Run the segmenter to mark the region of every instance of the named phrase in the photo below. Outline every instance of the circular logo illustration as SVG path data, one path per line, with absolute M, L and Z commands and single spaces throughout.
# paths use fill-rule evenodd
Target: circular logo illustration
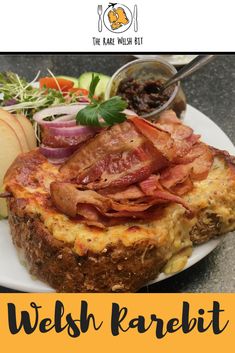
M 114 33 L 122 33 L 129 29 L 132 23 L 132 13 L 130 9 L 125 5 L 117 3 L 110 3 L 110 4 L 104 12 L 103 18 L 103 22 L 106 28 L 110 31 Z

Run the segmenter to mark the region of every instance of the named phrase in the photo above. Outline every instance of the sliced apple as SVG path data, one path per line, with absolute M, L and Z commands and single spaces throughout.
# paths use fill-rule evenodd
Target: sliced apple
M 0 154 L 0 188 L 2 188 L 3 181 L 5 174 L 12 163 L 19 154 L 22 153 L 22 148 L 18 137 L 15 132 L 8 123 L 0 119 L 0 137 L 1 141 Z M 3 218 L 7 216 L 6 211 L 6 204 L 5 200 L 1 199 L 0 204 L 0 214 Z
M 7 204 L 5 199 L 0 199 L 0 219 L 2 218 L 6 218 L 8 215 Z
M 5 122 L 10 125 L 18 137 L 20 141 L 20 144 L 22 148 L 23 152 L 25 152 L 29 151 L 29 148 L 24 130 L 16 117 L 3 109 L 0 109 L 0 120 Z
M 19 122 L 21 125 L 25 133 L 27 140 L 30 151 L 31 150 L 37 147 L 35 132 L 31 123 L 24 115 L 17 115 L 16 117 Z
M 0 199 L 0 221 L 2 217 L 5 218 L 7 217 L 8 213 L 7 208 L 7 204 L 5 199 L 1 198 Z M 3 186 L 1 189 L 0 187 L 0 192 L 3 192 L 4 191 Z

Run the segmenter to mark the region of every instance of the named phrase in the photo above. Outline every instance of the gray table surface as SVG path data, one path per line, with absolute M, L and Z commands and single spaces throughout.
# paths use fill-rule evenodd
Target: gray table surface
M 183 87 L 187 97 L 188 103 L 201 111 L 213 120 L 230 138 L 235 144 L 235 55 L 220 55 L 215 60 L 196 74 L 183 82 Z M 142 289 L 141 292 L 235 292 L 235 231 L 224 238 L 221 243 L 212 253 L 195 265 L 172 278 Z M 39 69 L 43 75 L 48 67 L 55 75 L 61 74 L 65 75 L 78 76 L 85 71 L 96 71 L 111 75 L 122 65 L 134 59 L 134 57 L 129 55 L 64 55 L 38 55 L 34 56 L 16 55 L 0 55 L 0 72 L 10 70 L 18 73 L 28 79 L 33 79 Z M 0 292 L 11 292 L 6 288 L 0 287 Z

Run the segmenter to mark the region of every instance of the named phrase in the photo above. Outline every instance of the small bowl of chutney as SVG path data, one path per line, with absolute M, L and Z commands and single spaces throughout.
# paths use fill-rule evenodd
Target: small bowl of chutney
M 179 118 L 183 118 L 186 110 L 186 98 L 179 82 L 169 87 L 163 91 L 161 88 L 165 82 L 177 72 L 174 66 L 170 64 L 161 57 L 154 57 L 156 58 L 142 59 L 135 60 L 123 66 L 117 71 L 113 75 L 106 89 L 105 95 L 105 99 L 118 95 L 127 101 L 129 109 L 135 112 L 139 116 L 149 120 L 156 120 L 159 115 L 165 110 L 171 109 L 174 110 Z

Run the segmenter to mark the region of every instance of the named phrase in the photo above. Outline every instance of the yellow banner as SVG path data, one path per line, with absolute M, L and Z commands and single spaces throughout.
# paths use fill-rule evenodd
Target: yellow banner
M 162 352 L 198 353 L 211 352 L 215 353 L 223 351 L 234 352 L 235 314 L 235 294 L 0 294 L 0 343 L 2 351 L 31 353 L 66 352 L 107 352 L 111 353 L 122 352 L 145 352 L 149 353 Z

